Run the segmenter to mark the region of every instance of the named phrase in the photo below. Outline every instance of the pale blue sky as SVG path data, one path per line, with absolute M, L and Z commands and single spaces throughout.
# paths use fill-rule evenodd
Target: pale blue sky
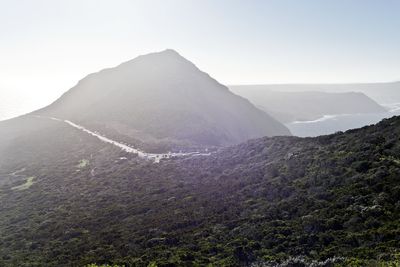
M 46 101 L 54 98 L 71 87 L 85 75 L 107 67 L 111 67 L 145 53 L 173 48 L 219 81 L 227 84 L 322 82 L 360 82 L 391 81 L 400 80 L 400 1 L 394 0 L 241 0 L 157 0 L 130 1 L 116 0 L 8 0 L 0 0 L 0 91 L 11 90 L 25 94 L 45 96 Z

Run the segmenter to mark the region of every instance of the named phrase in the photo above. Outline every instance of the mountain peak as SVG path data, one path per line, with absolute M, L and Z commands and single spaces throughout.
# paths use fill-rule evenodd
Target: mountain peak
M 158 53 L 168 54 L 175 55 L 179 55 L 180 57 L 180 55 L 176 50 L 168 48 L 169 49 L 166 49 Z
M 181 55 L 175 50 L 171 49 L 166 49 L 158 52 L 154 52 L 142 55 L 139 56 L 119 65 L 122 66 L 129 66 L 139 64 L 141 68 L 145 69 L 149 69 L 149 66 L 154 66 L 152 67 L 159 66 L 157 67 L 163 66 L 168 69 L 173 68 L 178 66 L 185 67 L 191 66 L 195 66 L 193 63 Z
M 40 111 L 43 115 L 64 119 L 98 128 L 105 126 L 107 134 L 127 136 L 127 132 L 132 133 L 131 137 L 150 144 L 161 142 L 179 144 L 188 143 L 196 145 L 229 145 L 257 137 L 279 135 L 290 135 L 289 130 L 283 125 L 255 107 L 248 101 L 232 93 L 224 86 L 199 69 L 191 62 L 183 57 L 174 50 L 168 49 L 162 51 L 143 55 L 115 67 L 89 75 L 50 106 Z
M 152 53 L 147 55 L 151 55 L 159 57 L 172 59 L 180 61 L 189 62 L 192 64 L 194 64 L 193 63 L 184 57 L 175 50 L 173 49 L 166 49 L 159 52 Z M 146 57 L 146 55 L 143 56 Z
M 176 50 L 172 49 L 166 49 L 158 52 L 154 52 L 142 55 L 137 58 L 159 57 L 161 56 L 164 57 L 169 57 L 182 58 L 186 60 L 183 56 L 179 54 Z

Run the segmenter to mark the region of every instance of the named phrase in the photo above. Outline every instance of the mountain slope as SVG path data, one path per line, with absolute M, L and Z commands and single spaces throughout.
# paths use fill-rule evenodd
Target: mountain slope
M 247 86 L 230 86 L 232 91 L 248 99 L 257 106 L 268 112 L 282 122 L 286 123 L 296 121 L 311 121 L 323 117 L 324 115 L 357 114 L 380 113 L 386 112 L 385 108 L 381 106 L 364 94 L 359 92 L 351 92 L 333 93 L 314 91 L 276 91 L 269 89 L 259 87 Z
M 200 71 L 196 66 L 171 49 L 166 51 L 141 56 L 113 68 L 104 70 L 86 77 L 54 103 L 46 108 L 36 113 L 71 120 L 80 124 L 114 135 L 128 135 L 146 143 L 165 141 L 178 142 L 185 141 L 196 144 L 205 145 L 222 145 L 238 143 L 249 139 L 264 136 L 291 135 L 287 128 L 264 112 L 256 108 L 248 101 L 230 92 L 228 88 L 220 84 L 205 73 Z
M 384 82 L 380 83 L 361 83 L 339 84 L 270 84 L 260 85 L 230 86 L 230 88 L 236 87 L 239 88 L 245 88 L 257 90 L 264 89 L 283 92 L 294 91 L 300 92 L 305 91 L 335 92 L 360 92 L 365 94 L 369 97 L 380 104 L 396 103 L 400 103 L 400 82 Z
M 336 256 L 367 259 L 390 259 L 398 253 L 400 221 L 399 183 L 400 171 L 400 117 L 388 119 L 376 125 L 333 135 L 314 138 L 280 137 L 255 139 L 241 144 L 223 149 L 209 156 L 168 160 L 155 164 L 125 154 L 119 150 L 63 123 L 42 118 L 24 117 L 0 124 L 0 180 L 5 181 L 0 187 L 0 266 L 82 266 L 89 263 L 115 263 L 130 266 L 144 266 L 154 261 L 160 266 L 203 266 L 211 263 L 217 266 L 247 266 L 256 261 L 279 261 L 291 256 L 302 255 L 308 258 L 322 260 Z M 35 124 L 35 131 L 27 130 Z

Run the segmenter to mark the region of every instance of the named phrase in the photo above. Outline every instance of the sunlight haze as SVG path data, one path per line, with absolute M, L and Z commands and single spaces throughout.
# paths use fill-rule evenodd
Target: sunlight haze
M 69 266 L 96 267 L 178 267 L 182 266 L 261 267 L 313 267 L 400 266 L 400 0 L 7 0 L 0 0 L 0 267 Z
M 213 77 L 225 84 L 365 82 L 395 81 L 400 79 L 400 35 L 399 2 L 388 0 L 383 4 L 379 1 L 344 0 L 334 1 L 225 1 L 186 1 L 180 0 L 160 1 L 90 1 L 52 1 L 48 0 L 30 1 L 2 1 L 0 5 L 0 95 L 4 102 L 10 94 L 30 99 L 33 108 L 43 106 L 54 100 L 88 74 L 112 67 L 146 53 L 172 48 L 191 60 L 201 69 L 205 69 Z

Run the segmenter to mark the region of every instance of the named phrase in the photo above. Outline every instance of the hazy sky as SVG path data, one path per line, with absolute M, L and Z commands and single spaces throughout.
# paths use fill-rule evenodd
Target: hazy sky
M 351 82 L 392 81 L 400 79 L 400 1 L 394 0 L 262 0 L 258 1 L 244 0 L 200 0 L 196 1 L 184 0 L 135 1 L 109 0 L 34 0 L 0 0 L 0 93 L 9 90 L 32 96 L 42 95 L 49 99 L 53 99 L 71 87 L 85 75 L 107 67 L 111 67 L 145 53 L 173 48 L 221 82 L 227 84 L 318 82 Z

